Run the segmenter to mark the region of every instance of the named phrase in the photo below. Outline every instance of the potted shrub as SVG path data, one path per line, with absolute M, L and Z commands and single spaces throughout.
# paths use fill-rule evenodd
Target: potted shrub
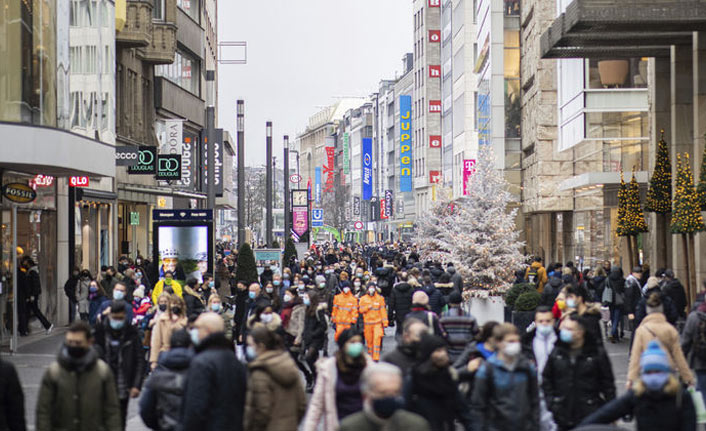
M 512 322 L 522 333 L 531 324 L 534 319 L 534 313 L 540 301 L 540 294 L 535 290 L 529 292 L 523 293 L 516 299 L 512 313 Z
M 536 289 L 534 285 L 528 283 L 514 284 L 506 293 L 504 297 L 505 303 L 505 322 L 512 322 L 512 312 L 514 308 L 516 301 L 521 294 L 532 292 L 536 292 Z

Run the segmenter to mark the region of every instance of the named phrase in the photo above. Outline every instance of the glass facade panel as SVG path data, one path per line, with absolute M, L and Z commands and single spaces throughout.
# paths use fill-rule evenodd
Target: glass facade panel
M 647 83 L 648 63 L 646 58 L 634 58 L 630 59 L 619 59 L 615 60 L 607 59 L 592 59 L 588 61 L 589 71 L 588 88 L 647 88 Z
M 639 140 L 635 141 L 605 141 L 603 144 L 603 172 L 630 172 L 633 168 L 639 171 L 643 171 L 648 169 L 648 140 Z
M 200 22 L 199 16 L 200 14 L 200 0 L 177 0 L 177 6 L 193 19 L 197 22 Z
M 646 138 L 648 135 L 648 129 L 647 112 L 594 112 L 586 114 L 586 137 L 590 139 L 621 138 Z
M 167 65 L 160 65 L 155 67 L 155 76 L 161 76 L 178 85 L 184 89 L 198 96 L 200 95 L 200 64 L 198 59 L 194 56 L 183 51 L 177 50 L 174 63 Z
M 520 14 L 520 0 L 504 0 L 504 12 L 506 16 L 519 16 Z
M 56 0 L 0 0 L 0 10 L 2 14 L 0 21 L 0 77 L 0 121 L 20 122 L 51 126 L 56 126 L 56 48 Z

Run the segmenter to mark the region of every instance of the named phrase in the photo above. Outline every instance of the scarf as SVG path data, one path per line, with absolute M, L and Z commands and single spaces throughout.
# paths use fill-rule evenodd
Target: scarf
M 456 383 L 451 375 L 448 367 L 440 369 L 434 366 L 429 359 L 413 368 L 412 375 L 414 388 L 413 391 L 425 398 L 432 399 L 449 399 L 453 397 L 457 389 Z

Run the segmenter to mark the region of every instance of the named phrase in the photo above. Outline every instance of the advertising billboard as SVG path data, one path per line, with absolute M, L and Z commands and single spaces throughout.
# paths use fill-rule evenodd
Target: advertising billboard
M 412 105 L 411 96 L 403 95 L 400 98 L 400 184 L 400 192 L 412 192 L 412 177 L 411 172 L 412 164 L 411 117 Z
M 173 272 L 174 278 L 182 284 L 192 277 L 202 282 L 204 273 L 213 271 L 213 235 L 212 212 L 205 210 L 154 210 L 153 215 L 154 224 L 153 229 L 153 247 L 154 260 L 157 264 L 156 269 L 155 280 L 163 278 L 166 271 Z
M 215 149 L 214 157 L 215 163 L 215 193 L 217 197 L 223 197 L 223 191 L 223 129 L 215 129 L 214 133 L 215 137 L 214 149 Z M 203 168 L 202 172 L 201 191 L 205 192 L 207 191 L 208 177 L 208 145 L 209 145 L 205 129 L 202 132 L 202 138 L 201 165 Z
M 370 200 L 372 196 L 373 181 L 372 144 L 372 138 L 362 138 L 362 145 L 362 199 L 366 201 Z
M 300 237 L 306 233 L 308 229 L 308 214 L 307 207 L 294 207 L 292 211 L 292 217 L 293 222 L 292 224 L 294 233 Z

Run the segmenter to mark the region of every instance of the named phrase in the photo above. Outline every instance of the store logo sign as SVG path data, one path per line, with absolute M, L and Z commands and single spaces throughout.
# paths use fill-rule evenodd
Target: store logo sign
M 440 43 L 441 41 L 441 31 L 439 30 L 429 30 L 428 35 L 429 33 L 429 43 Z
M 181 180 L 181 155 L 158 155 L 158 166 L 156 176 L 158 180 Z
M 441 66 L 439 65 L 429 65 L 429 78 L 441 78 Z
M 131 146 L 120 146 L 115 148 L 115 158 L 117 166 L 133 166 L 137 164 L 139 156 L 139 151 L 137 147 Z
M 2 196 L 11 201 L 12 202 L 22 204 L 29 203 L 35 200 L 37 195 L 35 191 L 29 185 L 21 183 L 10 183 L 2 186 Z
M 429 103 L 429 113 L 441 113 L 442 111 L 442 107 L 441 100 L 430 100 Z
M 142 146 L 139 150 L 137 158 L 137 164 L 133 166 L 128 166 L 128 173 L 131 174 L 144 175 L 155 174 L 157 166 L 157 148 L 153 147 Z
M 441 4 L 441 0 L 428 0 L 428 7 L 431 8 L 439 8 Z
M 73 176 L 69 178 L 69 185 L 72 187 L 88 187 L 89 185 L 89 177 L 87 176 Z

